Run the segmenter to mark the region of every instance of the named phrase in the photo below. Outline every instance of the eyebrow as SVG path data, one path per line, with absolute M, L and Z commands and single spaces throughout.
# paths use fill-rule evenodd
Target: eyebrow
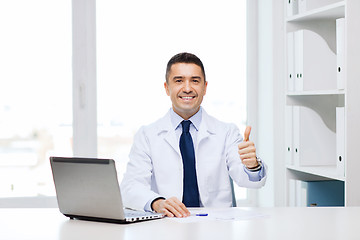
M 174 76 L 173 78 L 174 80 L 178 79 L 182 79 L 185 77 L 183 76 Z M 192 76 L 191 79 L 203 79 L 199 76 Z

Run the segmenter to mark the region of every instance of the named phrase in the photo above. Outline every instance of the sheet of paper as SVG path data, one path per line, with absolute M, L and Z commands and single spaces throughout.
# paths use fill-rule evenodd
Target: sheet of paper
M 210 214 L 214 219 L 219 220 L 247 220 L 255 218 L 264 217 L 265 217 L 265 214 L 262 213 L 255 210 L 246 210 L 234 208 L 230 208 L 226 209 L 213 209 Z
M 190 209 L 190 211 L 192 215 L 188 217 L 184 218 L 168 218 L 172 220 L 183 223 L 200 222 L 204 221 L 219 220 L 230 220 L 235 221 L 248 220 L 256 218 L 266 217 L 266 215 L 262 213 L 255 210 L 247 210 L 235 208 L 208 209 L 203 209 L 199 208 L 201 209 Z M 196 216 L 196 214 L 203 214 L 201 215 L 207 214 L 207 216 Z

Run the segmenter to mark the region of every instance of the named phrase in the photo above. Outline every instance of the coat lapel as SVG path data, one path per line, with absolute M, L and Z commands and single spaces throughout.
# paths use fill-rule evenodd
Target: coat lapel
M 181 155 L 179 147 L 179 143 L 176 139 L 175 132 L 173 131 L 169 131 L 165 134 L 164 139 L 174 150 L 180 157 Z
M 195 153 L 199 152 L 198 151 L 198 148 L 203 140 L 207 139 L 210 136 L 215 134 L 214 126 L 211 124 L 211 120 L 207 113 L 206 113 L 204 109 L 202 111 L 202 118 L 198 134 L 197 139 L 197 144 L 195 144 Z
M 180 150 L 179 147 L 179 142 L 177 141 L 175 132 L 171 123 L 170 114 L 170 112 L 168 112 L 160 121 L 158 134 L 159 136 L 163 136 L 164 140 L 170 145 L 179 156 L 181 156 Z

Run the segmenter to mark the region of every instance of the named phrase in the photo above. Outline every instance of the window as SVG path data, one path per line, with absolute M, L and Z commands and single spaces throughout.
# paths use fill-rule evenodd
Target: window
M 185 51 L 194 53 L 202 59 L 207 73 L 208 89 L 203 104 L 207 112 L 221 120 L 236 123 L 242 131 L 245 129 L 246 113 L 246 1 L 226 0 L 220 2 L 200 0 L 196 1 L 185 0 L 180 2 L 163 0 L 148 1 L 144 0 L 129 1 L 103 0 L 96 2 L 97 34 L 97 82 L 98 102 L 97 106 L 98 118 L 98 157 L 112 157 L 120 164 L 120 176 L 125 169 L 133 137 L 141 125 L 149 124 L 165 114 L 171 105 L 163 87 L 166 64 L 170 57 L 179 52 Z M 72 48 L 71 1 L 47 0 L 16 0 L 10 1 L 0 0 L 0 27 L 2 36 L 0 40 L 0 116 L 0 197 L 55 195 L 48 158 L 52 155 L 69 156 L 73 155 L 72 96 Z M 237 188 L 237 199 L 247 199 L 246 189 Z
M 72 116 L 71 31 L 71 2 L 56 0 L 14 0 L 10 1 L 0 0 L 0 27 L 1 31 L 0 46 L 0 135 L 0 197 L 55 195 L 49 163 L 49 155 L 72 156 Z
M 177 53 L 185 51 L 193 53 L 200 57 L 204 63 L 208 82 L 207 94 L 204 99 L 203 105 L 207 112 L 221 120 L 236 123 L 240 129 L 244 130 L 247 117 L 246 112 L 246 1 L 225 0 L 220 2 L 204 0 L 193 1 L 189 0 L 179 1 L 158 0 L 150 1 L 145 0 L 129 1 L 104 0 L 97 2 L 97 61 L 98 119 L 98 157 L 106 157 L 115 158 L 119 164 L 120 177 L 124 172 L 132 142 L 133 136 L 140 126 L 148 124 L 163 116 L 172 105 L 165 92 L 163 85 L 167 61 Z M 236 188 L 237 199 L 247 199 L 247 191 L 242 188 Z

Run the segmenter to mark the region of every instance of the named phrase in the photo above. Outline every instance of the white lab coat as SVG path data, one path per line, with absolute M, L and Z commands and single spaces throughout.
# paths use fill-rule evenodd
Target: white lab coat
M 167 198 L 175 196 L 181 201 L 183 192 L 183 165 L 179 145 L 179 141 L 176 137 L 175 130 L 171 123 L 169 111 L 164 117 L 152 124 L 141 128 L 135 136 L 133 145 L 129 156 L 130 160 L 121 185 L 121 190 L 124 203 L 125 206 L 136 209 L 144 209 L 144 207 L 149 201 L 158 197 L 163 197 Z M 228 207 L 232 206 L 232 191 L 229 176 L 241 187 L 256 188 L 262 187 L 265 184 L 267 171 L 265 163 L 265 176 L 260 181 L 254 182 L 250 181 L 239 156 L 238 151 L 238 144 L 242 141 L 242 137 L 239 132 L 238 128 L 233 124 L 224 123 L 210 116 L 203 109 L 201 123 L 198 131 L 197 142 L 193 144 L 195 149 L 196 169 L 201 203 L 205 207 Z

